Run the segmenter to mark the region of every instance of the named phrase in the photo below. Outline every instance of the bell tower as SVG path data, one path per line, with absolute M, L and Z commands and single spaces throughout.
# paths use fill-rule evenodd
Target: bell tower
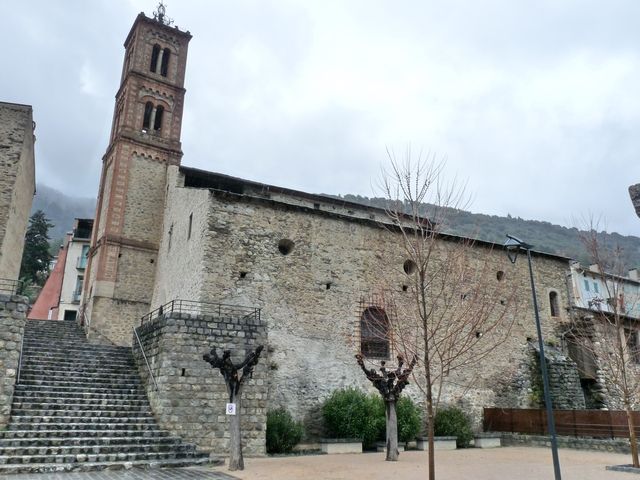
M 180 137 L 185 90 L 184 84 L 188 44 L 192 35 L 175 27 L 166 15 L 164 6 L 161 2 L 152 19 L 139 13 L 124 43 L 125 53 L 120 86 L 116 94 L 112 128 L 108 147 L 102 159 L 103 163 L 82 306 L 83 317 L 89 336 L 100 336 L 118 344 L 130 344 L 131 328 L 149 310 L 155 274 L 155 266 L 160 240 L 165 199 L 167 166 L 180 164 L 182 156 Z

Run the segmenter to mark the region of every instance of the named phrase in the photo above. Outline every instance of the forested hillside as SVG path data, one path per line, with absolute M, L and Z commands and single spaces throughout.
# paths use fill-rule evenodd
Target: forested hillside
M 584 263 L 589 263 L 589 259 L 580 240 L 580 231 L 576 228 L 569 228 L 542 221 L 532 220 L 525 220 L 515 217 L 504 217 L 481 214 L 476 214 L 462 210 L 453 210 L 449 216 L 450 222 L 446 229 L 449 233 L 477 238 L 502 244 L 505 240 L 507 233 L 515 236 L 535 246 L 536 250 L 557 254 L 576 259 Z M 629 268 L 640 267 L 640 238 L 633 236 L 625 236 L 612 232 L 605 237 L 609 243 L 620 245 L 624 251 L 625 263 Z M 383 198 L 371 198 L 348 194 L 340 197 L 346 200 L 367 205 L 384 208 L 387 200 Z
M 503 244 L 507 232 L 535 246 L 536 250 L 563 255 L 588 264 L 589 260 L 580 242 L 579 231 L 575 228 L 568 228 L 547 222 L 510 217 L 503 217 L 481 214 L 476 214 L 462 210 L 454 210 L 450 216 L 450 225 L 446 228 L 449 233 L 477 238 Z M 52 253 L 57 252 L 57 247 L 67 231 L 72 228 L 74 218 L 93 218 L 95 211 L 95 199 L 71 197 L 44 185 L 38 185 L 32 211 L 43 210 L 54 226 L 50 231 L 53 246 Z M 626 263 L 631 268 L 640 266 L 640 238 L 612 233 L 605 237 L 612 243 L 616 243 L 623 247 Z M 349 201 L 382 208 L 386 206 L 386 198 L 371 198 L 347 194 L 339 197 Z

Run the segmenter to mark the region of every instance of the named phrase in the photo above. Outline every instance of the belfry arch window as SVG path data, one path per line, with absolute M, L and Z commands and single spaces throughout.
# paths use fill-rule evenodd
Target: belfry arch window
M 168 68 L 170 55 L 171 52 L 170 52 L 169 48 L 165 48 L 162 52 L 162 55 L 160 72 L 162 76 L 166 77 L 168 72 Z
M 365 309 L 360 317 L 361 354 L 368 358 L 388 358 L 389 354 L 389 320 L 385 310 L 379 307 L 373 306 Z
M 555 291 L 550 291 L 549 293 L 549 297 L 550 313 L 552 317 L 558 317 L 559 315 L 559 310 L 558 293 Z
M 153 127 L 154 131 L 159 131 L 161 130 L 164 111 L 164 107 L 162 106 L 157 106 L 156 109 L 154 123 Z
M 153 111 L 153 104 L 150 102 L 146 102 L 145 107 L 143 121 L 143 130 L 149 130 L 151 122 L 151 118 Z
M 160 45 L 156 44 L 153 47 L 151 58 L 150 67 L 150 71 L 154 73 L 158 72 L 157 71 L 157 67 L 158 61 L 160 55 L 161 49 Z

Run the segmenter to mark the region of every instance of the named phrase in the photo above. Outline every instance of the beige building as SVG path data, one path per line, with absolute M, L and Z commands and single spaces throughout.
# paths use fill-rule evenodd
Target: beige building
M 0 290 L 14 290 L 14 282 L 18 280 L 23 250 L 25 233 L 35 191 L 34 136 L 35 125 L 31 106 L 0 102 Z
M 66 241 L 66 246 L 67 252 L 65 260 L 64 270 L 57 312 L 57 320 L 76 320 L 78 314 L 80 302 L 82 298 L 82 291 L 84 280 L 84 274 L 87 266 L 91 235 L 93 223 L 93 219 L 75 219 L 73 230 L 68 235 Z

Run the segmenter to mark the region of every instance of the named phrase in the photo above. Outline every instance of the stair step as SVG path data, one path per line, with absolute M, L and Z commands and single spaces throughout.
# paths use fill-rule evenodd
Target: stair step
M 66 383 L 61 384 L 43 383 L 27 384 L 19 383 L 14 389 L 22 391 L 37 391 L 48 390 L 54 392 L 76 392 L 99 393 L 139 393 L 143 395 L 144 391 L 141 387 L 141 384 L 133 385 L 126 384 L 95 387 L 80 383 L 71 385 Z
M 60 410 L 85 411 L 98 409 L 113 410 L 142 409 L 148 409 L 150 404 L 145 400 L 113 400 L 109 401 L 103 400 L 95 400 L 85 401 L 81 403 L 70 403 L 68 399 L 57 399 L 57 401 L 52 400 L 35 402 L 33 401 L 14 401 L 11 410 L 17 412 L 27 410 Z
M 105 444 L 89 445 L 30 446 L 0 447 L 0 458 L 5 457 L 34 456 L 64 456 L 84 454 L 95 454 L 99 455 L 125 453 L 133 453 L 137 454 L 148 453 L 191 453 L 196 451 L 195 446 L 191 444 L 185 444 L 125 443 L 120 444 L 106 445 Z
M 59 403 L 67 400 L 75 402 L 82 401 L 125 400 L 130 400 L 137 401 L 142 400 L 147 401 L 144 392 L 130 393 L 120 393 L 107 390 L 103 392 L 69 391 L 29 390 L 22 390 L 14 395 L 14 401 L 49 401 Z
M 50 464 L 94 462 L 124 462 L 147 461 L 171 459 L 183 459 L 198 455 L 193 452 L 186 452 L 175 451 L 171 452 L 125 452 L 102 454 L 71 454 L 49 455 L 18 455 L 12 456 L 0 455 L 0 464 L 39 464 L 46 463 Z
M 117 436 L 109 437 L 97 436 L 58 437 L 52 436 L 40 438 L 0 438 L 0 449 L 6 447 L 16 447 L 35 448 L 54 446 L 70 446 L 133 445 L 137 444 L 152 445 L 176 445 L 182 442 L 181 438 L 174 436 L 158 436 L 154 437 L 148 436 Z
M 44 429 L 42 430 L 8 430 L 0 431 L 0 440 L 5 439 L 10 440 L 27 439 L 62 438 L 97 437 L 101 439 L 105 439 L 115 437 L 142 438 L 160 438 L 170 436 L 169 432 L 157 429 L 116 431 L 112 432 L 103 430 L 93 429 L 79 429 L 71 431 Z
M 96 471 L 103 470 L 113 470 L 135 468 L 155 468 L 182 467 L 208 464 L 221 465 L 224 461 L 218 458 L 212 459 L 206 454 L 194 455 L 189 458 L 181 459 L 170 459 L 149 461 L 117 462 L 93 462 L 73 463 L 63 464 L 59 463 L 37 464 L 0 465 L 0 474 L 35 473 Z
M 125 423 L 89 422 L 60 423 L 48 422 L 44 423 L 30 422 L 15 422 L 8 425 L 6 431 L 22 430 L 47 431 L 66 431 L 91 430 L 114 431 L 129 431 L 152 430 L 158 429 L 153 421 L 142 421 L 137 423 L 129 422 Z
M 106 418 L 134 416 L 144 417 L 152 415 L 149 407 L 139 407 L 135 408 L 127 407 L 122 407 L 118 409 L 98 408 L 94 407 L 91 409 L 76 409 L 70 408 L 48 409 L 12 409 L 11 418 L 17 421 L 24 416 L 32 418 L 37 416 L 50 417 L 69 417 L 73 416 L 80 417 L 95 417 Z

